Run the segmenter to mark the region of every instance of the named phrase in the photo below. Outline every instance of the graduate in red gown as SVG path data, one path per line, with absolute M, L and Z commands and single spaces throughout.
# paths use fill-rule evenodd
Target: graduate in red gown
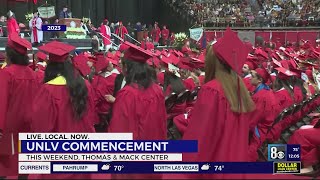
M 36 62 L 35 72 L 38 79 L 41 84 L 43 83 L 44 75 L 45 70 L 46 66 L 47 55 L 44 53 L 40 51 L 39 50 L 36 54 L 37 64 Z
M 193 56 L 194 54 L 191 49 L 190 46 L 190 41 L 188 40 L 186 41 L 185 42 L 185 43 L 181 50 L 182 53 L 188 55 L 189 56 Z
M 186 88 L 183 82 L 180 78 L 178 74 L 177 75 L 172 72 L 166 72 L 164 75 L 164 80 L 163 91 L 165 95 L 165 96 L 169 96 L 172 93 L 174 93 L 178 95 L 186 90 Z M 175 104 L 170 111 L 168 117 L 174 117 L 185 112 L 187 105 L 185 101 L 184 103 L 180 104 Z
M 172 45 L 174 43 L 175 39 L 175 33 L 173 32 L 171 32 L 171 34 L 169 38 L 170 40 L 170 45 Z
M 270 87 L 266 85 L 270 77 L 269 73 L 263 68 L 259 68 L 251 71 L 252 76 L 251 77 L 251 83 L 255 88 L 252 98 L 255 103 L 256 107 L 255 111 L 251 113 L 250 121 L 250 130 L 252 133 L 252 137 L 250 137 L 250 144 L 249 151 L 250 161 L 256 162 L 258 156 L 257 151 L 264 141 L 265 141 L 268 129 L 272 126 L 274 120 L 280 112 L 279 107 L 279 103 Z
M 152 38 L 155 45 L 158 45 L 159 43 L 159 42 L 161 35 L 161 31 L 159 27 L 158 28 L 158 24 L 159 23 L 155 22 L 154 27 L 152 30 L 151 34 L 151 38 Z
M 114 85 L 117 74 L 113 73 L 110 72 L 113 68 L 113 67 L 111 63 L 108 58 L 107 58 L 102 55 L 97 55 L 97 62 L 95 65 L 95 69 L 97 74 L 94 78 L 92 84 L 92 86 L 95 92 L 95 96 L 97 100 L 97 112 L 101 118 L 100 117 L 100 121 L 103 115 L 104 116 L 108 114 L 112 104 L 106 101 L 105 96 L 111 94 L 113 94 L 114 89 Z
M 8 37 L 8 41 L 10 41 L 11 37 L 14 36 L 19 35 L 20 31 L 20 29 L 16 20 L 12 11 L 9 11 L 7 15 L 8 15 L 7 25 Z
M 100 27 L 100 31 L 103 36 L 104 36 L 103 38 L 103 42 L 105 49 L 105 51 L 109 51 L 109 49 L 110 49 L 112 45 L 110 40 L 111 38 L 111 31 L 109 26 L 107 25 L 109 25 L 109 21 L 106 19 L 105 19 Z
M 275 83 L 275 94 L 280 103 L 281 108 L 282 110 L 289 107 L 294 104 L 294 95 L 293 88 L 291 84 L 290 79 L 293 76 L 298 74 L 296 74 L 286 69 L 280 67 L 275 69 L 279 71 L 278 76 Z
M 308 126 L 303 126 L 298 130 L 295 131 L 293 135 L 289 138 L 288 144 L 300 144 L 301 148 L 301 160 L 303 168 L 301 169 L 301 173 L 306 174 L 314 172 L 313 165 L 317 165 L 319 162 L 319 152 L 320 140 L 319 135 L 320 137 L 320 131 L 319 127 L 314 127 L 310 125 L 306 125 Z
M 130 45 L 130 48 L 125 52 L 123 60 L 123 72 L 127 82 L 126 86 L 117 93 L 115 102 L 113 108 L 113 112 L 108 132 L 128 132 L 133 133 L 133 140 L 166 140 L 167 136 L 167 130 L 166 126 L 167 122 L 166 117 L 165 99 L 162 90 L 160 86 L 153 82 L 148 65 L 147 65 L 146 61 L 154 55 L 130 43 L 124 42 Z M 160 174 L 112 174 L 112 179 L 140 179 L 144 178 L 149 179 L 157 178 L 158 179 L 163 176 Z
M 168 28 L 167 30 L 166 24 L 165 26 L 164 24 L 162 31 L 161 29 L 162 44 L 163 45 L 168 45 L 168 41 L 170 33 Z
M 244 45 L 235 33 L 228 28 L 221 39 L 215 44 L 208 46 L 205 66 L 206 82 L 201 88 L 199 92 L 197 101 L 194 107 L 189 124 L 183 136 L 183 140 L 198 140 L 198 153 L 189 153 L 183 154 L 183 161 L 192 162 L 244 162 L 248 161 L 248 152 L 249 120 L 246 114 L 254 110 L 254 104 L 239 75 L 243 64 L 248 54 Z M 181 176 L 195 179 L 206 178 L 214 179 L 229 178 L 236 176 L 236 178 L 241 178 L 242 176 L 222 174 L 198 174 L 194 175 L 188 174 L 181 175 Z M 237 60 L 233 59 L 231 48 L 235 50 Z
M 69 57 L 69 52 L 75 49 L 75 47 L 55 41 L 54 41 L 42 46 L 38 49 L 49 53 L 49 58 L 48 65 L 45 72 L 44 84 L 39 90 L 32 106 L 32 114 L 31 127 L 33 132 L 38 132 L 47 133 L 54 132 L 65 133 L 69 132 L 80 133 L 90 133 L 95 132 L 94 127 L 94 123 L 96 119 L 92 94 L 85 81 L 78 72 L 74 68 Z M 54 174 L 52 175 L 33 175 L 29 178 L 50 179 L 90 179 L 91 175 L 89 174 Z
M 196 86 L 196 84 L 193 78 L 194 78 L 191 73 L 187 68 L 183 68 L 185 69 L 180 69 L 180 72 L 181 76 L 183 79 L 184 86 L 190 91 L 194 90 L 194 89 Z M 180 67 L 182 67 L 181 65 Z
M 8 65 L 4 69 L 0 70 L 0 97 L 1 101 L 0 106 L 0 176 L 18 175 L 18 133 L 23 132 L 29 132 L 30 130 L 29 118 L 31 111 L 31 106 L 40 84 L 39 83 L 33 70 L 28 67 L 29 61 L 27 54 L 27 49 L 31 49 L 32 47 L 30 42 L 17 36 L 12 35 L 10 40 L 7 45 L 6 50 L 7 61 Z
M 244 78 L 243 79 L 244 83 L 246 86 L 249 92 L 253 92 L 255 89 L 255 88 L 251 83 L 251 75 L 250 71 L 255 69 L 257 68 L 256 64 L 250 61 L 246 61 L 244 65 L 243 66 L 242 70 Z
M 277 78 L 275 82 L 274 88 L 275 92 L 274 93 L 279 102 L 280 107 L 279 110 L 282 111 L 287 108 L 288 108 L 294 104 L 294 93 L 293 88 L 291 84 L 290 79 L 292 76 L 296 75 L 295 73 L 281 67 L 277 68 L 275 68 L 278 72 Z M 269 134 L 268 135 L 268 139 L 272 140 L 273 141 L 278 140 L 279 136 L 280 138 L 281 133 L 284 128 L 282 123 L 277 123 L 271 130 Z
M 146 50 L 153 50 L 154 48 L 154 44 L 151 42 L 149 37 L 147 37 L 146 40 L 142 41 L 141 44 L 141 48 L 145 49 Z
M 128 35 L 128 30 L 127 29 L 123 24 L 122 22 L 119 22 L 119 26 L 116 30 L 116 34 L 121 38 L 124 40 L 125 40 L 125 37 L 127 33 Z

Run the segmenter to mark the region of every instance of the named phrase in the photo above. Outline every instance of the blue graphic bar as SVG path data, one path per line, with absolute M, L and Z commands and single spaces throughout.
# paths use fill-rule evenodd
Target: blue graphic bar
M 42 25 L 42 31 L 66 31 L 67 28 L 66 25 Z
M 86 140 L 69 140 L 65 141 L 49 140 L 21 140 L 21 153 L 86 153 L 107 152 L 114 153 L 118 152 L 125 153 L 131 153 L 135 152 L 142 153 L 170 153 L 185 152 L 189 153 L 198 151 L 198 144 L 196 140 L 190 140 L 168 141 L 130 141 L 128 140 L 124 141 L 120 141 Z
M 60 173 L 96 173 L 119 174 L 127 174 L 136 173 L 140 174 L 149 173 L 184 173 L 207 174 L 273 174 L 273 162 L 216 162 L 212 163 L 200 162 L 202 163 L 196 162 L 157 162 L 159 163 L 151 162 L 104 162 L 106 163 L 86 162 L 83 163 L 79 162 L 51 162 L 51 174 Z

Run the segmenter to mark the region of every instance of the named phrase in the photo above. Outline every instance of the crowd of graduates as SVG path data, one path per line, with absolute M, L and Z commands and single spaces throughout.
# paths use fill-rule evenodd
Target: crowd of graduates
M 231 29 L 227 28 L 223 37 L 212 42 L 203 51 L 196 53 L 191 51 L 187 44 L 181 51 L 173 49 L 147 50 L 128 42 L 122 42 L 119 51 L 97 52 L 93 54 L 86 52 L 74 52 L 76 47 L 56 41 L 51 42 L 39 47 L 35 56 L 28 54 L 28 49 L 31 49 L 31 43 L 17 36 L 12 36 L 6 47 L 6 54 L 1 54 L 0 59 L 5 59 L 0 74 L 0 176 L 17 175 L 18 132 L 132 132 L 134 140 L 164 140 L 168 139 L 168 122 L 172 121 L 182 140 L 198 140 L 198 153 L 183 153 L 183 161 L 198 162 L 253 162 L 258 160 L 258 150 L 266 140 L 276 140 L 284 129 L 303 115 L 299 112 L 277 126 L 272 126 L 276 117 L 285 109 L 314 95 L 319 92 L 318 75 L 320 52 L 320 44 L 313 46 L 311 42 L 302 41 L 294 47 L 291 43 L 284 46 L 263 42 L 254 47 L 248 41 L 242 42 Z M 296 131 L 288 142 L 301 145 L 303 172 L 313 171 L 312 166 L 318 163 L 317 152 L 318 141 L 316 137 L 319 130 L 310 125 Z M 143 174 L 119 175 L 113 174 L 112 178 L 169 178 L 173 175 L 151 174 Z M 30 178 L 91 178 L 90 174 L 65 174 L 63 175 L 30 175 Z M 220 174 L 205 174 L 197 175 L 185 174 L 178 178 L 230 178 L 230 175 Z M 191 92 L 196 92 L 196 98 L 181 101 L 178 99 Z M 177 99 L 169 109 L 167 101 L 172 95 L 177 95 Z M 237 179 L 245 176 L 237 174 Z M 272 127 L 271 133 L 267 130 Z

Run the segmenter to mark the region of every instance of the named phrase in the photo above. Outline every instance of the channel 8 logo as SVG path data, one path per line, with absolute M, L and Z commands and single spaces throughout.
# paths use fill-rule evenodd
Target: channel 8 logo
M 286 159 L 286 145 L 284 144 L 269 144 L 268 147 L 268 161 L 277 161 L 277 160 L 281 161 L 285 161 Z

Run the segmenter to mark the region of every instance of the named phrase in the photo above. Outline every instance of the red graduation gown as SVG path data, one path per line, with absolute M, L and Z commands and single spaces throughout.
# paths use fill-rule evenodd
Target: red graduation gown
M 31 105 L 37 92 L 39 85 L 35 74 L 29 67 L 25 66 L 15 65 L 13 64 L 5 68 L 0 71 L 0 97 L 1 101 L 0 106 L 0 128 L 3 132 L 3 136 L 0 142 L 0 176 L 13 175 L 18 175 L 18 168 L 17 154 L 18 150 L 18 132 L 30 132 L 29 118 L 31 114 Z
M 319 152 L 320 140 L 319 135 L 320 137 L 320 129 L 316 128 L 312 128 L 308 129 L 300 129 L 294 132 L 294 133 L 290 138 L 288 142 L 288 144 L 300 144 L 301 146 L 301 160 L 303 164 L 303 166 L 308 167 L 306 166 L 316 165 L 319 161 Z
M 62 132 L 66 133 L 70 132 L 79 133 L 91 133 L 95 132 L 94 126 L 94 122 L 96 122 L 97 117 L 95 113 L 93 97 L 90 87 L 88 89 L 87 111 L 84 115 L 81 120 L 76 119 L 73 110 L 71 102 L 70 102 L 68 89 L 63 81 L 64 78 L 60 76 L 60 77 L 48 82 L 41 87 L 34 100 L 32 108 L 32 113 L 31 128 L 33 132 L 41 132 L 45 133 L 52 132 Z M 32 175 L 31 178 L 48 179 L 74 179 L 78 178 L 85 179 L 92 177 L 90 174 L 55 174 L 53 175 Z
M 229 102 L 225 96 L 222 86 L 217 80 L 212 80 L 201 87 L 199 92 L 197 101 L 194 107 L 190 121 L 186 131 L 183 136 L 183 140 L 198 140 L 198 153 L 193 153 L 183 154 L 183 161 L 194 162 L 244 162 L 248 161 L 248 151 L 249 121 L 246 114 L 238 114 L 231 111 Z M 183 177 L 202 178 L 212 178 L 216 179 L 221 178 L 228 178 L 236 176 L 221 174 L 200 174 L 194 175 L 184 174 Z M 237 178 L 241 178 L 238 175 Z
M 145 49 L 150 50 L 154 49 L 154 44 L 150 42 L 148 42 L 142 41 L 141 44 L 141 48 Z
M 110 42 L 111 36 L 111 31 L 109 26 L 105 25 L 101 25 L 100 27 L 100 31 L 104 37 L 103 38 L 103 43 L 106 47 L 106 45 L 110 45 L 112 43 Z
M 161 31 L 161 35 L 163 42 L 164 45 L 169 37 L 169 29 L 162 29 Z
M 252 96 L 252 98 L 255 103 L 256 107 L 255 111 L 251 113 L 250 121 L 250 130 L 252 131 L 253 135 L 250 140 L 249 151 L 250 161 L 256 161 L 258 157 L 257 152 L 257 150 L 262 144 L 265 141 L 267 133 L 269 127 L 271 127 L 275 119 L 280 112 L 280 107 L 279 103 L 274 94 L 272 90 L 266 90 L 264 89 L 257 92 L 257 93 Z M 260 139 L 256 134 L 255 131 L 255 127 L 257 127 L 260 135 Z
M 289 93 L 286 89 L 282 89 L 274 93 L 279 102 L 280 108 L 281 111 L 293 105 L 294 103 L 294 102 Z M 281 123 L 274 124 L 276 125 L 271 129 L 270 135 L 269 133 L 267 139 L 273 141 L 277 140 L 280 136 L 283 129 L 283 123 L 279 122 Z
M 279 101 L 280 102 L 281 110 L 285 110 L 284 109 L 289 107 L 294 104 L 294 102 L 291 96 L 287 90 L 286 89 L 282 89 L 280 90 L 275 92 L 276 97 Z
M 39 70 L 37 71 L 35 71 L 35 73 L 39 83 L 42 84 L 44 79 L 45 73 L 45 71 Z
M 151 35 L 152 38 L 154 42 L 159 42 L 160 36 L 161 35 L 161 31 L 159 27 L 155 28 L 153 28 Z
M 116 34 L 123 39 L 125 38 L 125 34 L 128 34 L 128 31 L 126 27 L 124 26 L 120 26 L 122 27 L 118 27 L 116 30 Z
M 163 93 L 161 88 L 157 84 L 152 84 L 149 88 L 145 89 L 140 89 L 136 84 L 131 85 L 127 85 L 117 93 L 116 100 L 114 104 L 112 118 L 110 122 L 109 128 L 109 132 L 129 132 L 133 133 L 133 140 L 166 140 L 167 136 L 167 129 L 165 101 Z M 138 174 L 124 174 L 122 175 L 112 174 L 112 178 L 121 179 L 119 178 L 132 179 L 138 179 L 145 178 L 149 179 L 154 178 L 161 178 L 163 175 L 145 174 L 146 175 Z
M 105 95 L 111 94 L 112 96 L 114 89 L 115 79 L 117 75 L 117 74 L 114 74 L 114 73 L 109 76 L 105 78 L 105 77 L 99 75 L 94 77 L 92 84 L 92 86 L 94 90 L 95 96 L 96 101 L 97 99 L 97 113 L 100 114 L 107 114 L 112 105 L 105 100 Z
M 17 22 L 15 18 L 9 18 L 7 21 L 7 25 L 8 37 L 8 41 L 9 41 L 11 36 L 16 35 L 18 35 L 20 31 L 20 29 Z

